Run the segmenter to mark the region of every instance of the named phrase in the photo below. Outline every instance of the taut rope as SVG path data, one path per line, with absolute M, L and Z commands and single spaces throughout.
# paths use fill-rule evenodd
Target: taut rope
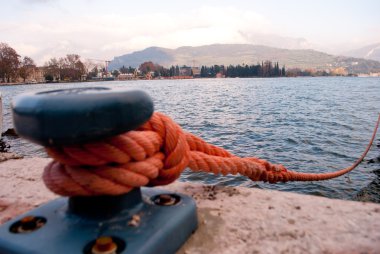
M 315 181 L 331 179 L 342 175 L 356 168 L 367 154 L 375 138 L 380 119 L 380 113 L 371 139 L 365 151 L 357 161 L 351 166 L 335 172 L 318 174 L 310 173 L 300 173 L 287 170 L 284 166 L 270 163 L 264 160 L 252 157 L 242 158 L 229 153 L 223 149 L 207 143 L 195 135 L 185 132 L 169 117 L 161 113 L 155 112 L 149 121 L 136 130 L 127 132 L 123 134 L 97 142 L 55 148 L 47 147 L 47 152 L 54 160 L 46 166 L 43 176 L 46 186 L 52 191 L 63 196 L 117 195 L 129 192 L 133 187 L 162 185 L 169 184 L 178 178 L 183 170 L 187 167 L 195 171 L 211 172 L 215 174 L 240 174 L 248 177 L 254 181 L 262 181 L 271 183 L 293 181 Z

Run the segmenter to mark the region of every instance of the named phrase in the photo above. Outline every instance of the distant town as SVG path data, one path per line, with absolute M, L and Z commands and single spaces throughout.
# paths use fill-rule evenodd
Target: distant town
M 321 70 L 293 68 L 287 69 L 278 62 L 264 61 L 251 65 L 246 64 L 230 65 L 226 66 L 222 65 L 204 66 L 206 65 L 199 66 L 173 65 L 169 67 L 165 67 L 151 61 L 147 61 L 140 64 L 138 68 L 123 66 L 118 69 L 109 70 L 108 65 L 110 61 L 106 60 L 92 59 L 82 59 L 78 54 L 68 54 L 64 57 L 56 58 L 52 58 L 42 66 L 37 66 L 32 58 L 25 56 L 23 58 L 11 47 L 5 43 L 0 43 L 0 84 L 29 84 L 42 83 L 65 82 L 74 82 L 114 80 L 130 80 L 175 79 L 210 78 L 218 78 L 281 77 L 314 76 L 361 76 L 357 74 L 350 74 L 342 67 L 333 69 Z M 371 73 L 366 76 L 379 76 L 379 73 Z

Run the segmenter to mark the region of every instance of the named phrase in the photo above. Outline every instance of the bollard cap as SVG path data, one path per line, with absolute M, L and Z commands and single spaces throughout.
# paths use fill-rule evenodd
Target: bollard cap
M 47 146 L 78 144 L 105 138 L 120 134 L 127 131 L 135 129 L 150 119 L 154 109 L 153 103 L 150 97 L 144 91 L 115 89 L 106 87 L 90 87 L 88 88 L 79 88 L 65 89 L 23 94 L 16 97 L 12 100 L 13 121 L 16 132 L 22 137 L 36 143 Z

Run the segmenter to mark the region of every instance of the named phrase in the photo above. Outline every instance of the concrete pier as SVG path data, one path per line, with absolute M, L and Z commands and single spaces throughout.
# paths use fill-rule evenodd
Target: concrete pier
M 242 188 L 208 186 L 197 184 L 177 182 L 163 188 L 192 196 L 197 202 L 199 221 L 199 228 L 187 242 L 177 253 L 183 254 L 206 253 L 343 253 L 380 253 L 380 204 L 366 203 L 331 199 L 313 196 L 267 190 Z M 27 158 L 23 159 L 11 159 L 0 163 L 0 224 L 37 206 L 57 197 L 46 189 L 41 179 L 42 169 L 51 160 L 42 158 Z

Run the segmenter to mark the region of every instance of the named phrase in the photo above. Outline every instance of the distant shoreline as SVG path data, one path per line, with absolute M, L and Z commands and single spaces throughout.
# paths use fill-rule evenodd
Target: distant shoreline
M 68 81 L 50 82 L 46 82 L 28 83 L 23 83 L 25 82 L 19 83 L 13 83 L 15 82 L 9 83 L 1 83 L 0 81 L 0 86 L 10 86 L 27 85 L 31 85 L 48 84 L 63 84 L 78 83 L 82 83 L 99 82 L 106 82 L 111 81 L 109 82 L 115 81 L 119 81 L 117 80 L 90 80 L 86 81 Z

